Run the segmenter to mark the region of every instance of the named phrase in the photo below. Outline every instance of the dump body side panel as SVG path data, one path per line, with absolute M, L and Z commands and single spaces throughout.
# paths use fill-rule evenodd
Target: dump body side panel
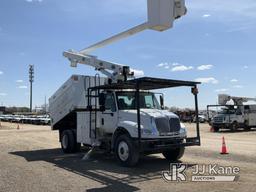
M 96 78 L 92 76 L 72 75 L 55 93 L 49 100 L 49 113 L 50 111 L 52 129 L 55 130 L 55 129 L 59 129 L 58 126 L 54 126 L 57 124 L 75 110 L 78 109 L 85 109 L 87 106 L 87 90 L 89 87 L 93 87 L 97 85 L 103 85 L 107 79 L 103 78 Z M 94 104 L 94 98 L 91 103 Z

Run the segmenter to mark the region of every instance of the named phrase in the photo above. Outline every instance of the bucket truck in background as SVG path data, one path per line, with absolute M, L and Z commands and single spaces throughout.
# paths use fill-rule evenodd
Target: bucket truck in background
M 246 103 L 251 101 L 256 102 L 256 98 L 242 97 L 232 96 L 224 94 L 219 94 L 218 99 L 219 105 L 208 105 L 207 107 L 208 115 L 209 117 L 209 109 L 213 107 L 217 108 L 221 107 L 221 111 L 220 111 L 214 116 L 213 117 L 210 122 L 215 132 L 219 131 L 221 129 L 229 129 L 232 131 L 236 131 L 240 128 L 242 128 L 246 130 L 249 130 L 256 127 L 256 104 L 246 104 Z

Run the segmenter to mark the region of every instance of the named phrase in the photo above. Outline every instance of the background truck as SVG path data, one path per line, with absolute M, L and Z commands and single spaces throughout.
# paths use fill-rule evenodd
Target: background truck
M 250 130 L 251 128 L 256 127 L 256 105 L 248 104 L 244 104 L 245 102 L 252 101 L 256 101 L 256 98 L 242 97 L 231 96 L 223 94 L 221 94 L 217 97 L 219 97 L 219 105 L 209 105 L 208 104 L 207 109 L 209 115 L 209 109 L 214 107 L 216 108 L 220 108 L 221 106 L 221 109 L 217 114 L 212 117 L 210 122 L 215 132 L 219 131 L 221 129 L 229 129 L 232 131 L 236 131 L 240 128 L 242 128 L 246 130 Z M 229 101 L 233 101 L 233 104 L 229 104 L 226 102 L 231 102 Z

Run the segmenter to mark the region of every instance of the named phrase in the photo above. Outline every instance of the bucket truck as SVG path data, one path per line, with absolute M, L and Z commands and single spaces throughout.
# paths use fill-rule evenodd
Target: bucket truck
M 246 130 L 250 130 L 251 128 L 256 127 L 256 105 L 246 104 L 244 104 L 251 101 L 256 102 L 256 98 L 242 97 L 232 96 L 224 94 L 220 94 L 218 97 L 219 103 L 219 105 L 208 105 L 207 107 L 208 113 L 209 115 L 209 108 L 214 107 L 221 107 L 222 109 L 221 111 L 212 118 L 211 123 L 215 132 L 219 131 L 221 129 L 229 129 L 232 131 L 237 131 L 238 128 L 242 128 Z
M 125 166 L 132 166 L 136 165 L 141 154 L 162 153 L 165 158 L 169 160 L 179 160 L 183 155 L 186 146 L 196 146 L 200 145 L 200 136 L 198 118 L 198 101 L 197 97 L 198 91 L 198 82 L 164 79 L 148 77 L 135 78 L 134 71 L 128 66 L 115 63 L 103 60 L 89 54 L 90 51 L 140 31 L 147 28 L 162 31 L 171 27 L 174 19 L 185 14 L 186 10 L 183 0 L 148 0 L 149 14 L 149 22 L 117 35 L 87 48 L 79 52 L 73 51 L 67 51 L 62 54 L 71 62 L 71 66 L 76 67 L 78 63 L 93 67 L 107 77 L 79 75 L 72 75 L 56 92 L 49 100 L 49 110 L 52 122 L 51 124 L 52 130 L 59 130 L 59 139 L 62 149 L 66 153 L 72 153 L 80 150 L 81 144 L 92 148 L 85 158 L 88 158 L 88 154 L 95 149 L 100 149 L 114 154 L 121 164 Z M 164 110 L 164 99 L 163 94 L 155 93 L 154 90 L 171 88 L 174 87 L 190 87 L 194 97 L 197 120 L 196 133 L 196 137 L 188 137 L 186 128 L 180 121 L 179 117 L 173 113 Z

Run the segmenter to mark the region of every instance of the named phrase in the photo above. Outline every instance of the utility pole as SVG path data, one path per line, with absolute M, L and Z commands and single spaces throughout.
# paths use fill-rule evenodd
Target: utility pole
M 32 112 L 32 84 L 34 81 L 34 65 L 29 65 L 29 75 L 30 89 L 30 112 Z
M 45 109 L 45 114 L 47 114 L 47 108 L 46 95 L 45 96 L 45 107 L 44 105 Z

